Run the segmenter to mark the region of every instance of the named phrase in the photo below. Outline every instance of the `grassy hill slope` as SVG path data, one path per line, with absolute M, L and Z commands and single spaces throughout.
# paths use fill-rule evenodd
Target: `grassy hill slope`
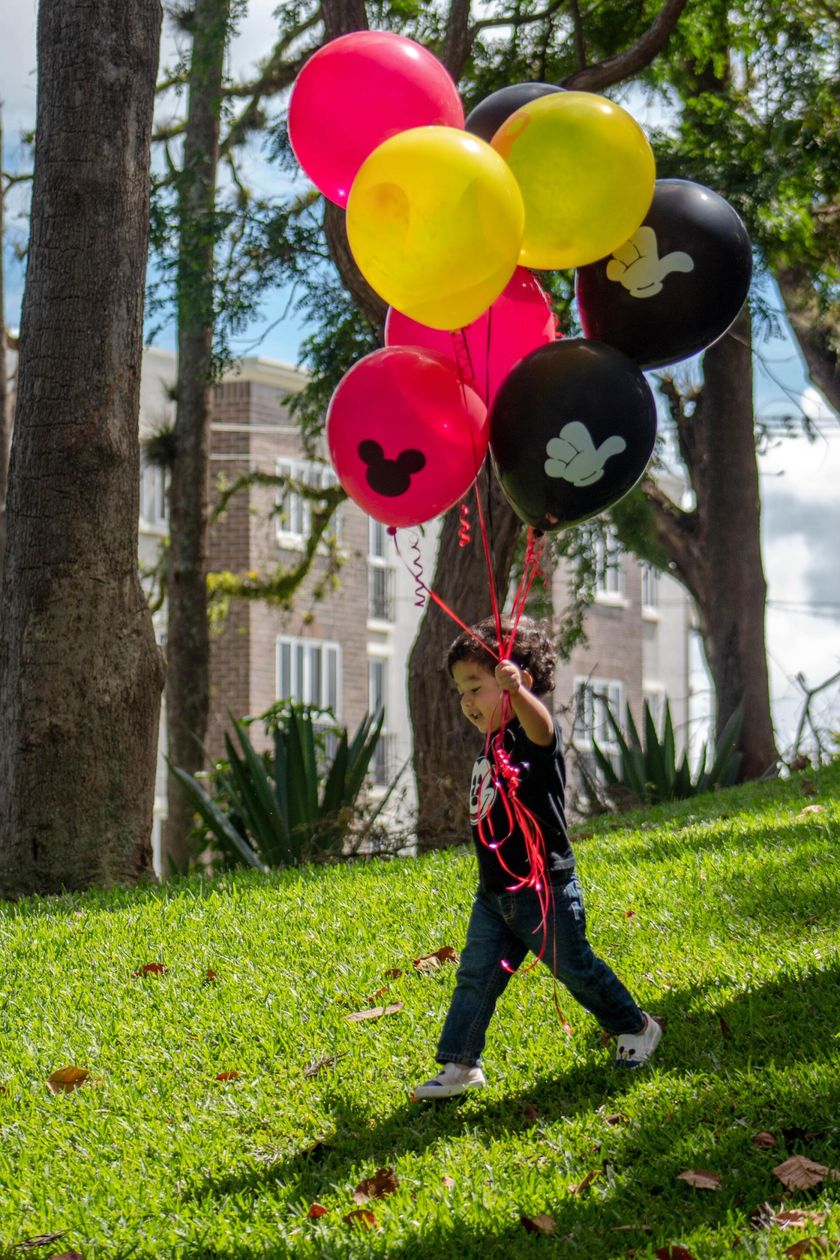
M 75 1251 L 86 1257 L 369 1257 L 477 1260 L 539 1256 L 652 1257 L 677 1244 L 697 1260 L 726 1256 L 781 1257 L 803 1237 L 840 1240 L 840 1180 L 827 1175 L 810 1190 L 786 1190 L 773 1170 L 794 1154 L 840 1170 L 840 763 L 804 778 L 745 788 L 598 824 L 576 842 L 593 943 L 649 1010 L 669 1021 L 654 1067 L 639 1073 L 617 1073 L 590 1017 L 559 993 L 575 1032 L 568 1038 L 558 1024 L 550 975 L 542 967 L 513 978 L 491 1028 L 485 1061 L 489 1088 L 458 1102 L 429 1107 L 409 1101 L 409 1086 L 429 1075 L 455 972 L 451 964 L 420 972 L 412 961 L 445 945 L 460 950 L 473 887 L 473 858 L 464 848 L 424 858 L 223 878 L 0 905 L 0 1254 L 29 1239 L 63 1231 L 61 1238 L 23 1253 L 45 1257 Z M 383 1167 L 397 1174 L 396 1192 L 362 1205 L 376 1216 L 374 1229 L 343 1218 L 356 1208 L 354 1187 Z M 50 1093 L 45 1078 L 67 1065 L 90 1073 L 72 1093 Z M 767 1224 L 774 1213 L 794 1208 L 818 1214 L 790 1230 Z M 719 1175 L 719 1189 L 696 1188 L 678 1175 L 696 1169 Z M 530 1232 L 520 1220 L 544 1214 L 555 1222 L 551 1235 Z M 376 1019 L 348 1020 L 354 1012 L 400 1004 Z M 316 1220 L 306 1215 L 314 1201 L 328 1210 Z

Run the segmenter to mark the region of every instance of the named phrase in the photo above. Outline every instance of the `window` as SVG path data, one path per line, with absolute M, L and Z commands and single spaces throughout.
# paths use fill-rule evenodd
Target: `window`
M 370 517 L 369 528 L 368 578 L 368 619 L 390 622 L 396 621 L 396 570 L 388 563 L 387 558 L 390 553 L 389 545 L 390 541 L 386 526 Z
M 168 471 L 153 465 L 144 465 L 141 472 L 140 497 L 140 518 L 144 526 L 155 529 L 162 529 L 166 527 L 168 519 L 168 490 L 169 480 Z
M 641 568 L 642 600 L 642 608 L 646 611 L 654 611 L 658 609 L 659 599 L 659 570 L 649 563 L 642 563 Z
M 613 529 L 608 529 L 603 537 L 597 538 L 594 543 L 593 552 L 595 571 L 595 583 L 596 597 L 611 599 L 620 599 L 624 594 L 624 577 L 622 563 L 622 550 Z
M 657 685 L 645 685 L 643 689 L 643 702 L 647 704 L 657 731 L 661 733 L 664 719 L 666 696 L 664 687 Z
M 336 643 L 317 640 L 280 636 L 277 641 L 277 697 L 282 700 L 288 699 L 322 709 L 329 709 L 338 717 L 340 713 L 340 646 Z
M 277 515 L 277 540 L 283 546 L 302 547 L 310 535 L 312 520 L 312 501 L 294 489 L 280 488 L 276 497 Z M 333 469 L 326 464 L 300 461 L 289 459 L 279 459 L 276 464 L 276 474 L 315 488 L 326 488 L 336 484 L 337 478 Z M 334 521 L 335 532 L 338 533 L 339 519 L 337 511 Z
M 378 787 L 387 787 L 393 778 L 395 770 L 394 766 L 395 740 L 383 727 L 372 758 L 370 770 L 374 785 Z M 386 709 L 387 703 L 388 661 L 381 658 L 370 658 L 368 663 L 369 675 L 369 710 L 372 715 Z
M 577 677 L 575 681 L 576 708 L 573 737 L 576 745 L 584 750 L 592 745 L 594 739 L 602 751 L 614 760 L 616 767 L 620 749 L 614 732 L 607 718 L 608 709 L 618 723 L 622 724 L 624 713 L 624 683 L 620 680 Z

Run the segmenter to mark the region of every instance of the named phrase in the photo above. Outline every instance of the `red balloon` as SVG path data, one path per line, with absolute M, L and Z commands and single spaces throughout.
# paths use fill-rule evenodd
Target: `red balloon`
M 454 363 L 434 351 L 413 347 L 394 347 L 374 351 L 356 363 L 342 379 L 332 397 L 327 413 L 326 432 L 330 455 L 339 480 L 349 496 L 370 515 L 391 527 L 416 526 L 441 514 L 465 494 L 481 467 L 488 447 L 487 410 L 477 393 L 462 381 Z
M 295 81 L 289 105 L 288 127 L 291 146 L 302 168 L 323 194 L 345 207 L 353 179 L 366 158 L 385 140 L 404 130 L 432 124 L 464 128 L 464 110 L 455 85 L 442 63 L 431 52 L 402 35 L 381 31 L 357 31 L 328 42 L 309 58 Z
M 419 323 L 394 308 L 389 308 L 385 326 L 385 342 L 386 346 L 411 345 L 434 349 L 456 363 L 462 376 L 490 405 L 499 387 L 513 366 L 524 356 L 541 345 L 553 342 L 557 335 L 556 324 L 548 296 L 529 270 L 519 267 L 502 293 L 483 315 L 465 328 L 450 332 L 436 330 Z

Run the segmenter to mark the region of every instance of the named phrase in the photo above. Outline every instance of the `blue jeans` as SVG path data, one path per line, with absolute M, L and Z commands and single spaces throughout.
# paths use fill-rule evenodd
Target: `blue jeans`
M 512 976 L 502 965 L 503 961 L 515 972 L 530 951 L 538 954 L 543 942 L 538 897 L 531 891 L 497 894 L 479 890 L 475 897 L 450 1007 L 441 1034 L 435 1061 L 479 1065 L 487 1029 L 498 1000 Z M 548 915 L 545 949 L 542 960 L 575 998 L 593 1016 L 607 1033 L 616 1034 L 638 1031 L 644 1024 L 644 1014 L 610 967 L 593 953 L 587 935 L 581 884 L 573 871 L 567 878 L 552 884 L 553 897 Z

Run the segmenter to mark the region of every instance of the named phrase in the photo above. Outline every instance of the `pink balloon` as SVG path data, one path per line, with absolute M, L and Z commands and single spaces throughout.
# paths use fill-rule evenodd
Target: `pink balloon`
M 376 350 L 356 363 L 338 384 L 327 411 L 326 432 L 330 455 L 337 475 L 346 493 L 370 515 L 389 526 L 401 527 L 419 525 L 448 509 L 467 491 L 482 465 L 488 446 L 487 409 L 475 391 L 461 381 L 455 364 L 436 352 L 420 348 L 393 347 Z
M 529 270 L 519 267 L 502 293 L 483 315 L 465 328 L 452 332 L 439 331 L 420 324 L 393 308 L 389 308 L 385 326 L 385 342 L 386 346 L 409 345 L 421 346 L 441 352 L 457 364 L 463 376 L 490 405 L 499 387 L 513 366 L 529 352 L 557 338 L 556 324 L 548 296 Z
M 464 126 L 463 107 L 454 82 L 441 62 L 425 48 L 404 36 L 384 31 L 360 31 L 344 35 L 322 46 L 306 63 L 295 81 L 290 101 L 288 122 L 289 138 L 298 162 L 319 190 L 338 205 L 345 206 L 354 177 L 369 154 L 389 137 L 407 129 L 428 125 Z

